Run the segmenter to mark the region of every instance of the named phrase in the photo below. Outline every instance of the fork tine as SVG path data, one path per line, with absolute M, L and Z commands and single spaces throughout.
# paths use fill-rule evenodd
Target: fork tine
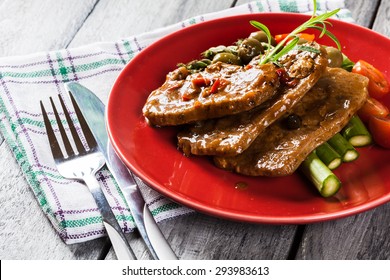
M 59 129 L 64 145 L 66 151 L 68 156 L 74 156 L 75 154 L 64 128 L 64 126 L 63 126 L 57 110 L 52 98 L 51 96 L 50 99 L 50 100 L 53 110 L 57 123 Z
M 45 128 L 47 133 L 52 153 L 55 160 L 60 159 L 64 157 L 57 139 L 54 132 L 47 114 L 43 104 L 40 100 L 40 104 L 43 117 L 44 121 Z
M 85 148 L 81 141 L 80 137 L 76 130 L 73 122 L 66 108 L 65 104 L 61 95 L 58 95 L 63 111 L 72 135 L 76 146 L 78 151 L 80 154 L 84 152 L 85 152 Z
M 80 125 L 85 137 L 88 144 L 90 148 L 98 146 L 95 139 L 79 107 L 72 94 L 70 93 L 69 95 L 73 106 L 79 121 Z

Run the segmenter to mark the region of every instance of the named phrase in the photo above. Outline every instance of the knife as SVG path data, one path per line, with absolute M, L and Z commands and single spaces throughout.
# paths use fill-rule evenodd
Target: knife
M 129 207 L 137 228 L 147 247 L 154 259 L 169 260 L 177 260 L 177 258 L 158 226 L 146 204 L 132 173 L 130 172 L 117 155 L 108 139 L 105 122 L 105 107 L 101 100 L 90 90 L 78 83 L 74 82 L 70 82 L 65 84 L 66 91 L 73 96 L 93 134 L 98 144 L 99 150 L 103 153 L 108 168 L 117 182 L 122 192 Z

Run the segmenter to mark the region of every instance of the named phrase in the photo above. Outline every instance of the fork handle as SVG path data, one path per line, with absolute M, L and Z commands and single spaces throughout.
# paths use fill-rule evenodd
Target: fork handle
M 108 237 L 109 237 L 118 260 L 137 260 L 124 234 L 113 213 L 105 196 L 104 195 L 99 183 L 96 178 L 94 174 L 89 174 L 83 177 L 85 183 L 88 187 L 99 209 L 103 219 L 103 223 L 106 229 Z

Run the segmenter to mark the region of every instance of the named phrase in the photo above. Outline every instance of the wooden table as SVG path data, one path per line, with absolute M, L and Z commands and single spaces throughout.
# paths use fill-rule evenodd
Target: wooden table
M 350 217 L 338 220 L 307 225 L 286 225 L 280 226 L 252 224 L 227 221 L 197 213 L 160 223 L 163 232 L 180 259 L 363 259 L 390 259 L 390 202 L 373 210 Z M 70 0 L 66 1 L 50 0 L 35 1 L 9 0 L 0 0 L 0 56 L 8 56 L 80 46 L 91 42 L 115 40 L 168 25 L 199 14 L 217 11 L 248 2 L 247 0 L 217 0 L 209 1 L 187 0 L 133 0 L 129 1 L 89 0 Z M 0 135 L 0 259 L 115 259 L 109 242 L 104 238 L 76 245 L 65 245 L 58 236 L 42 212 L 9 148 Z M 390 0 L 346 0 L 346 4 L 358 24 L 370 28 L 390 37 Z M 137 256 L 147 260 L 149 256 L 138 236 L 129 236 Z

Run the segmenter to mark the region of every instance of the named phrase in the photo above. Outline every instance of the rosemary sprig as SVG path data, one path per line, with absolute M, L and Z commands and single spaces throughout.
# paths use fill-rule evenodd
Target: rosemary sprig
M 309 28 L 316 29 L 321 32 L 319 38 L 323 37 L 325 35 L 332 39 L 335 43 L 340 51 L 341 50 L 341 46 L 338 40 L 334 34 L 327 30 L 327 25 L 332 25 L 331 23 L 325 20 L 338 13 L 340 9 L 338 9 L 316 16 L 317 10 L 317 5 L 316 0 L 313 0 L 313 13 L 311 18 L 295 29 L 289 34 L 272 49 L 268 49 L 260 61 L 260 64 L 263 64 L 276 61 L 295 47 L 298 43 L 299 39 L 298 34 Z M 270 44 L 272 35 L 266 25 L 256 21 L 250 21 L 251 24 L 265 33 L 268 39 L 268 43 Z M 288 44 L 285 46 L 286 42 Z

